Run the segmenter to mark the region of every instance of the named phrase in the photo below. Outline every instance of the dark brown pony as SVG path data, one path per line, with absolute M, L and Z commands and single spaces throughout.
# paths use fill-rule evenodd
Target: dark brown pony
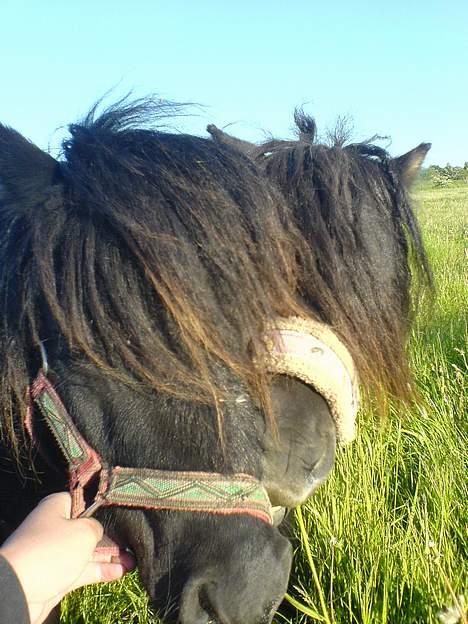
M 46 348 L 50 378 L 82 436 L 110 465 L 251 475 L 269 483 L 279 506 L 300 504 L 332 468 L 336 428 L 325 400 L 310 386 L 282 374 L 272 378 L 264 359 L 263 329 L 277 317 L 309 316 L 328 324 L 350 349 L 363 384 L 380 393 L 408 396 L 404 343 L 409 321 L 411 264 L 427 274 L 427 265 L 406 190 L 428 147 L 422 146 L 395 161 L 373 146 L 333 148 L 313 144 L 313 122 L 298 116 L 299 142 L 273 142 L 259 148 L 244 144 L 212 128 L 213 140 L 155 130 L 149 125 L 169 107 L 142 100 L 132 104 L 122 102 L 97 117 L 95 108 L 80 124 L 72 125 L 60 160 L 53 159 L 11 129 L 0 125 L 0 392 L 2 445 L 0 449 L 1 521 L 11 530 L 44 494 L 66 488 L 66 472 L 60 452 L 36 413 L 37 440 L 45 450 L 46 462 L 24 432 L 29 387 L 41 365 L 41 343 Z M 277 528 L 245 514 L 232 515 L 112 508 L 98 512 L 109 535 L 132 547 L 146 588 L 166 621 L 187 624 L 258 624 L 270 622 L 287 586 L 292 548 Z

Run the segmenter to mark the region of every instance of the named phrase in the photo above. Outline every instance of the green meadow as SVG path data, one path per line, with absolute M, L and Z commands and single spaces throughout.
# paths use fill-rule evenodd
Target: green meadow
M 288 596 L 275 620 L 276 624 L 303 624 L 311 622 L 371 624 L 467 623 L 463 595 L 468 601 L 468 502 L 467 479 L 468 440 L 467 421 L 467 280 L 468 184 L 437 189 L 421 185 L 415 194 L 418 215 L 435 276 L 436 298 L 422 307 L 411 338 L 410 353 L 421 401 L 413 406 L 390 406 L 390 415 L 383 421 L 368 408 L 361 412 L 358 439 L 348 447 L 339 449 L 335 468 L 329 480 L 292 520 L 295 555 Z M 116 623 L 155 624 L 159 621 L 151 612 L 134 573 L 119 583 L 77 591 L 63 603 L 61 621 L 70 624 L 111 624 Z M 443 613 L 444 605 L 452 611 Z

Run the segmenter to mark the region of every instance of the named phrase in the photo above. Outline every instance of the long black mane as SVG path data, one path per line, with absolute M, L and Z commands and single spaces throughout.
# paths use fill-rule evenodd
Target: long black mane
M 352 351 L 362 379 L 381 395 L 387 393 L 400 398 L 408 398 L 411 393 L 411 376 L 408 369 L 406 351 L 408 332 L 422 287 L 431 283 L 431 273 L 410 199 L 405 167 L 379 146 L 367 143 L 328 146 L 316 142 L 316 126 L 313 119 L 296 110 L 295 119 L 300 139 L 292 144 L 273 142 L 263 145 L 256 159 L 262 161 L 267 175 L 278 184 L 292 209 L 297 224 L 307 240 L 310 252 L 301 284 L 302 293 L 317 315 L 343 335 Z
M 151 129 L 151 122 L 167 113 L 168 106 L 145 100 L 132 103 L 120 102 L 97 117 L 95 107 L 82 122 L 70 126 L 71 138 L 63 143 L 63 157 L 57 162 L 9 128 L 0 125 L 0 170 L 3 174 L 0 201 L 0 363 L 2 430 L 16 440 L 15 410 L 24 415 L 26 389 L 40 362 L 38 358 L 40 340 L 52 349 L 61 349 L 129 383 L 138 384 L 190 400 L 218 404 L 223 391 L 213 371 L 220 361 L 261 394 L 266 384 L 265 372 L 253 364 L 265 321 L 279 315 L 296 313 L 296 251 L 302 237 L 296 232 L 280 194 L 267 181 L 251 160 L 228 146 L 219 145 L 209 139 Z M 59 346 L 50 338 L 59 335 Z
M 299 286 L 300 295 L 309 307 L 309 312 L 334 328 L 351 350 L 363 384 L 383 401 L 388 394 L 407 400 L 412 394 L 411 376 L 408 367 L 406 348 L 409 327 L 424 287 L 432 284 L 431 273 L 408 191 L 430 146 L 425 143 L 401 158 L 393 158 L 379 146 L 368 142 L 345 145 L 340 131 L 330 145 L 318 141 L 316 121 L 297 109 L 295 115 L 297 140 L 270 140 L 260 145 L 253 145 L 225 134 L 213 126 L 207 128 L 219 144 L 229 144 L 250 157 L 282 193 L 293 217 L 307 243 L 308 251 L 300 260 L 302 271 Z

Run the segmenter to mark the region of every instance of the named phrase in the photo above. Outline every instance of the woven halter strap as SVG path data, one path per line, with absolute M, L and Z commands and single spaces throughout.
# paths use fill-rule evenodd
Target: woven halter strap
M 76 427 L 54 388 L 41 369 L 32 385 L 30 393 L 31 400 L 25 424 L 31 438 L 35 442 L 33 427 L 33 404 L 37 405 L 68 464 L 69 476 L 69 487 L 72 498 L 71 517 L 90 516 L 99 508 L 105 506 L 117 506 L 190 512 L 204 512 L 224 515 L 247 514 L 271 524 L 273 520 L 271 504 L 263 485 L 254 477 L 244 474 L 225 475 L 216 473 L 160 470 L 107 466 L 99 455 L 85 440 Z M 86 490 L 92 488 L 94 495 L 92 502 L 87 506 Z

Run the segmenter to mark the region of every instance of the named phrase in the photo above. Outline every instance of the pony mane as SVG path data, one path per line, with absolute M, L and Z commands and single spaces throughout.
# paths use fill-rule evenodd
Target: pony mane
M 220 399 L 225 391 L 214 373 L 220 364 L 229 368 L 266 403 L 267 375 L 254 361 L 261 348 L 262 327 L 275 316 L 297 314 L 297 250 L 303 240 L 293 226 L 283 199 L 248 157 L 227 146 L 217 145 L 209 139 L 154 129 L 154 120 L 160 122 L 172 111 L 180 115 L 184 108 L 146 100 L 118 103 L 97 116 L 95 106 L 82 122 L 69 126 L 71 137 L 63 143 L 63 156 L 58 163 L 10 129 L 0 125 L 0 301 L 0 402 L 4 413 L 1 428 L 13 444 L 18 437 L 19 417 L 26 412 L 26 389 L 40 364 L 39 347 L 41 340 L 83 362 L 138 388 L 155 390 L 188 400 L 216 405 L 221 423 Z M 17 152 L 45 162 L 42 176 L 24 178 L 27 167 L 18 172 L 10 162 Z M 61 346 L 53 345 L 58 334 Z
M 301 294 L 316 316 L 334 328 L 348 346 L 354 358 L 362 383 L 384 402 L 387 395 L 406 400 L 414 395 L 406 352 L 408 330 L 422 292 L 426 286 L 432 287 L 432 276 L 398 158 L 393 160 L 384 149 L 369 142 L 343 145 L 340 132 L 335 145 L 325 145 L 318 142 L 315 120 L 296 109 L 295 116 L 298 137 L 296 141 L 269 140 L 250 154 L 281 191 L 308 245 L 308 255 L 302 257 L 302 274 L 299 287 Z M 422 159 L 430 146 L 421 144 Z M 393 263 L 396 269 L 392 274 L 388 269 L 387 263 Z M 389 249 L 384 247 L 390 239 L 393 246 Z

